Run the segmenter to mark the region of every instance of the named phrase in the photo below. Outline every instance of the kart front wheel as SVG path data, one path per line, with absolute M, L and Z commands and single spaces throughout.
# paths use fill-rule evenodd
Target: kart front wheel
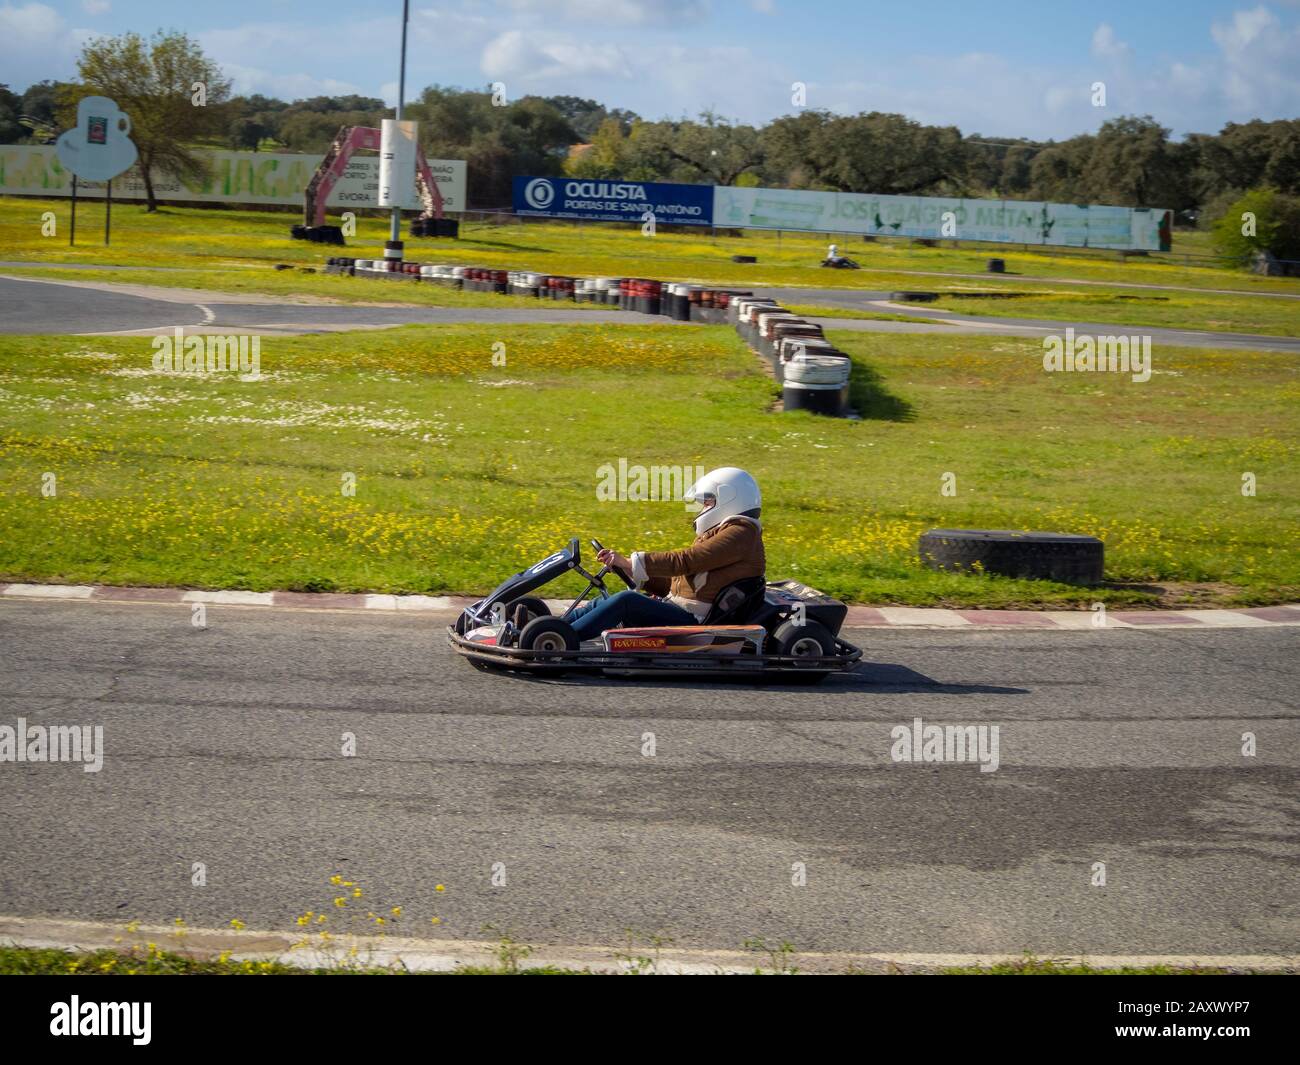
M 579 640 L 571 625 L 562 619 L 551 616 L 543 616 L 532 619 L 521 630 L 519 638 L 519 647 L 524 650 L 542 652 L 577 651 L 579 647 Z
M 820 657 L 836 655 L 836 646 L 834 638 L 826 627 L 815 621 L 806 620 L 802 625 L 789 620 L 779 625 L 773 634 L 772 639 L 776 654 L 797 659 L 805 658 L 814 659 Z M 808 662 L 808 666 L 816 666 L 816 662 Z
M 539 617 L 551 616 L 551 611 L 543 600 L 534 596 L 522 596 L 511 601 L 506 608 L 505 616 L 509 619 L 513 618 L 517 606 L 524 606 L 529 615 L 529 620 Z

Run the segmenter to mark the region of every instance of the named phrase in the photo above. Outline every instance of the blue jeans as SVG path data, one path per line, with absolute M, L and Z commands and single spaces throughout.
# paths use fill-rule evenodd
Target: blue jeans
M 698 624 L 697 618 L 686 610 L 670 602 L 652 598 L 633 590 L 624 590 L 604 600 L 596 600 L 579 608 L 571 621 L 579 640 L 597 639 L 604 630 L 625 627 Z

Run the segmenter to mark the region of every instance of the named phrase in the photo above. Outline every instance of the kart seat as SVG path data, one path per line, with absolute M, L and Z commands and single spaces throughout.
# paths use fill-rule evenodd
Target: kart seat
M 763 604 L 766 587 L 765 576 L 740 579 L 724 587 L 715 598 L 709 612 L 700 624 L 706 625 L 733 625 L 746 623 Z

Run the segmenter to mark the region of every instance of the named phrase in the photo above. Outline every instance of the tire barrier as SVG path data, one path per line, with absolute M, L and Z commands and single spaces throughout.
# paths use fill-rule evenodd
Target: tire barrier
M 824 338 L 823 328 L 787 311 L 771 298 L 738 295 L 727 299 L 723 312 L 751 349 L 769 360 L 774 378 L 782 385 L 783 409 L 804 411 L 841 418 L 849 413 L 849 382 L 852 361 Z
M 1000 530 L 970 530 L 936 529 L 922 534 L 917 545 L 921 563 L 931 569 L 991 573 L 1011 577 L 1054 580 L 1065 583 L 1088 585 L 1101 583 L 1104 570 L 1104 543 L 1095 537 L 1081 535 Z
M 987 260 L 986 267 L 987 272 L 994 273 L 1005 273 L 1005 261 L 1000 258 L 991 258 Z
M 787 310 L 771 297 L 755 297 L 751 292 L 643 278 L 576 277 L 458 265 L 410 262 L 398 259 L 366 259 L 334 257 L 323 267 L 326 273 L 420 282 L 465 290 L 616 307 L 648 315 L 660 315 L 676 321 L 732 325 L 748 346 L 767 360 L 774 379 L 782 386 L 784 408 L 841 417 L 849 414 L 848 397 L 851 360 L 826 340 L 822 327 Z
M 619 303 L 620 309 L 636 311 L 645 314 L 659 315 L 664 283 L 655 280 L 640 278 L 625 278 L 620 280 L 620 296 Z
M 750 255 L 734 255 L 731 258 L 732 263 L 745 264 L 757 263 L 757 257 Z

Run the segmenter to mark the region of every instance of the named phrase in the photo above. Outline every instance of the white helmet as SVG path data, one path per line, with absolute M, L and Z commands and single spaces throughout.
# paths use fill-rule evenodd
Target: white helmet
M 697 535 L 720 524 L 726 519 L 741 515 L 757 519 L 760 513 L 761 495 L 758 484 L 748 472 L 735 467 L 725 467 L 710 471 L 685 491 L 685 501 L 703 503 L 707 497 L 714 500 L 713 505 L 702 511 L 693 522 Z

